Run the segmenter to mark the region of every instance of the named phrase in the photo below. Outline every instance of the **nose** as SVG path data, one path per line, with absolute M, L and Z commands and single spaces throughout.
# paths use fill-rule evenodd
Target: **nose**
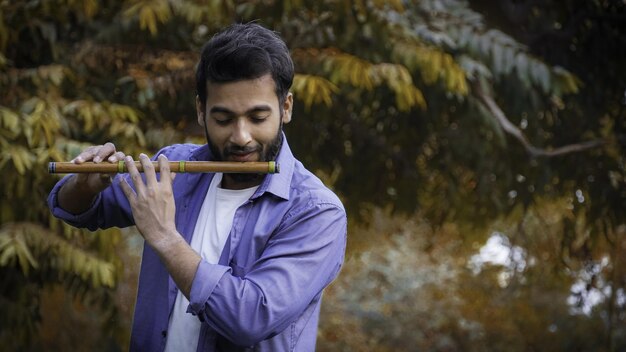
M 251 135 L 249 123 L 243 118 L 239 118 L 233 126 L 230 137 L 230 143 L 240 146 L 245 146 L 253 140 Z

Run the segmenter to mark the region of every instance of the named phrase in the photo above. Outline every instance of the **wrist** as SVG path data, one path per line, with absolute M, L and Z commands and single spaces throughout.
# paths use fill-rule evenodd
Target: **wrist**
M 102 191 L 107 187 L 96 187 L 92 185 L 89 181 L 88 177 L 84 177 L 87 175 L 81 175 L 75 174 L 71 178 L 66 185 L 68 186 L 78 194 L 85 198 L 93 198 L 98 195 Z
M 57 203 L 59 207 L 73 214 L 79 214 L 89 209 L 93 204 L 100 191 L 94 191 L 83 182 L 80 181 L 79 175 L 73 175 L 61 188 L 58 193 Z
M 183 238 L 176 230 L 167 230 L 163 231 L 161 236 L 149 237 L 145 236 L 146 240 L 151 247 L 158 253 L 165 255 L 173 251 L 174 251 L 182 245 L 187 245 L 186 241 Z

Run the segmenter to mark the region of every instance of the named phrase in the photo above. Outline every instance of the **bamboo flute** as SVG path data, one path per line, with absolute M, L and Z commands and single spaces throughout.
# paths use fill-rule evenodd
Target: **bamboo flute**
M 279 165 L 275 161 L 263 162 L 232 162 L 210 161 L 169 161 L 170 171 L 178 173 L 275 173 L 279 173 Z M 75 173 L 128 173 L 124 160 L 116 163 L 110 163 L 106 162 L 100 163 L 87 162 L 79 164 L 71 162 L 50 162 L 48 165 L 48 171 L 52 174 Z M 134 161 L 139 172 L 143 172 L 143 167 L 140 161 Z M 152 163 L 156 172 L 161 171 L 157 161 L 153 161 Z

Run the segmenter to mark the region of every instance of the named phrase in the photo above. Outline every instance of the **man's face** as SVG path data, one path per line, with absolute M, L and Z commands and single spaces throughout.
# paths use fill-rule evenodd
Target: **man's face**
M 256 79 L 224 83 L 207 83 L 207 98 L 206 105 L 202 107 L 198 97 L 196 101 L 199 125 L 204 126 L 210 148 L 218 160 L 243 162 L 254 161 L 269 161 L 275 158 L 281 143 L 281 124 L 290 122 L 293 100 L 290 92 L 281 107 L 275 92 L 275 84 L 272 76 L 268 74 Z M 224 174 L 222 187 L 227 188 L 239 189 L 257 185 L 262 181 L 262 176 L 253 174 Z

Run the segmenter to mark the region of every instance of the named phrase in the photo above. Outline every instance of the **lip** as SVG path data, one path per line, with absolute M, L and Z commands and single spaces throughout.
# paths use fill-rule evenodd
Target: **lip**
M 257 153 L 251 152 L 253 153 L 231 153 L 228 158 L 232 161 L 239 162 L 245 162 L 256 161 L 257 157 L 256 156 Z

